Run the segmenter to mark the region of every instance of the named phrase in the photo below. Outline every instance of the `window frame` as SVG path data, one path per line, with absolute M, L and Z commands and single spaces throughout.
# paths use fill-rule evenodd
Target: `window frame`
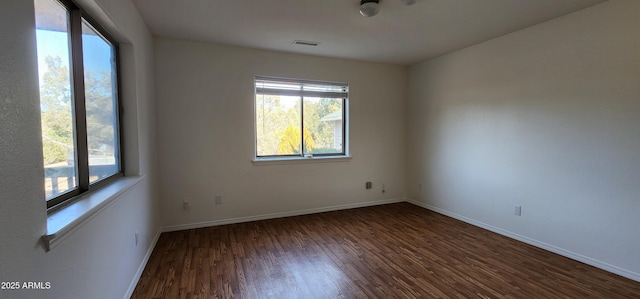
M 89 14 L 73 1 L 65 0 L 51 0 L 58 2 L 68 12 L 69 65 L 71 69 L 69 79 L 72 91 L 73 131 L 75 142 L 75 166 L 77 170 L 77 185 L 74 189 L 47 200 L 45 197 L 47 213 L 50 214 L 76 201 L 88 192 L 92 192 L 112 183 L 119 178 L 123 177 L 125 168 L 124 161 L 123 131 L 122 120 L 123 106 L 121 96 L 121 76 L 119 44 L 115 38 Z M 114 107 L 115 119 L 114 128 L 117 145 L 118 155 L 113 158 L 119 167 L 117 172 L 90 184 L 90 173 L 87 122 L 87 117 L 84 75 L 84 56 L 82 27 L 83 21 L 90 27 L 112 48 L 113 62 L 112 76 L 116 76 L 113 82 L 115 86 L 112 91 L 115 99 Z
M 304 160 L 316 158 L 324 159 L 349 158 L 348 134 L 349 122 L 348 118 L 349 90 L 349 83 L 345 82 L 325 81 L 317 80 L 299 79 L 269 76 L 254 76 L 254 161 Z M 258 92 L 258 81 L 270 81 L 286 83 L 319 85 L 332 86 L 339 86 L 343 87 L 343 91 L 339 92 L 346 95 L 342 97 L 327 97 L 334 99 L 341 99 L 342 113 L 342 151 L 335 153 L 327 153 L 305 154 L 304 147 L 304 107 L 305 97 L 313 97 L 322 98 L 322 94 L 334 94 L 338 92 L 328 92 L 293 90 L 289 92 L 286 91 L 277 95 L 294 96 L 299 96 L 300 110 L 300 154 L 268 155 L 259 155 L 258 150 L 257 109 L 257 98 L 259 94 L 266 94 Z M 316 96 L 307 95 L 312 94 Z

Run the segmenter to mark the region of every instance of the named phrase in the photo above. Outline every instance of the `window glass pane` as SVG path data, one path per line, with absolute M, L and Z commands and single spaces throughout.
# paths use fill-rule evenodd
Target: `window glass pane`
M 301 133 L 300 97 L 256 94 L 256 121 L 257 155 L 259 156 L 294 155 L 300 155 Z
M 343 99 L 304 97 L 304 154 L 320 154 L 343 153 Z
M 89 167 L 89 182 L 93 183 L 120 172 L 119 155 L 117 111 L 117 97 L 114 47 L 104 39 L 83 19 L 82 26 L 82 33 L 84 72 L 85 94 Z
M 45 172 L 45 191 L 47 200 L 76 189 L 78 185 L 74 133 L 74 125 L 72 90 L 70 80 L 70 60 L 69 49 L 68 16 L 67 10 L 54 0 L 34 0 L 36 24 L 37 52 L 43 145 L 43 157 Z

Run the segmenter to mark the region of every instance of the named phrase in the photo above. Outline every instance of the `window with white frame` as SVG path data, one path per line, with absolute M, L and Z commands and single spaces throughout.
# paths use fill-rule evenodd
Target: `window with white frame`
M 266 77 L 255 77 L 255 110 L 256 158 L 282 158 L 336 156 L 347 156 L 347 111 L 349 87 L 347 83 L 330 82 Z

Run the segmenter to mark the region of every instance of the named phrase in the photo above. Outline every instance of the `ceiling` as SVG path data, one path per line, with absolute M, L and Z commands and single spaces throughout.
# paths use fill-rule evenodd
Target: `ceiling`
M 133 0 L 154 36 L 186 40 L 201 41 L 289 52 L 396 64 L 409 65 L 475 44 L 600 3 L 607 0 L 419 0 L 412 6 L 404 6 L 401 0 L 380 0 L 380 14 L 369 18 L 359 15 L 359 0 Z M 312 41 L 321 43 L 315 47 L 292 44 L 294 40 Z

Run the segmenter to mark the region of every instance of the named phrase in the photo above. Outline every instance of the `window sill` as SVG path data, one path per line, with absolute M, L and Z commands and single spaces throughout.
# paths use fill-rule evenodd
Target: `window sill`
M 253 165 L 259 166 L 268 165 L 275 165 L 298 164 L 320 163 L 341 162 L 346 162 L 351 160 L 352 156 L 318 156 L 309 158 L 301 157 L 274 158 L 254 158 L 252 161 Z
M 144 176 L 138 176 L 134 177 L 124 177 L 96 191 L 81 195 L 82 197 L 73 203 L 47 216 L 47 233 L 42 238 L 46 251 L 49 251 L 68 236 L 72 232 L 84 224 L 119 198 L 130 190 L 136 185 L 143 180 Z

